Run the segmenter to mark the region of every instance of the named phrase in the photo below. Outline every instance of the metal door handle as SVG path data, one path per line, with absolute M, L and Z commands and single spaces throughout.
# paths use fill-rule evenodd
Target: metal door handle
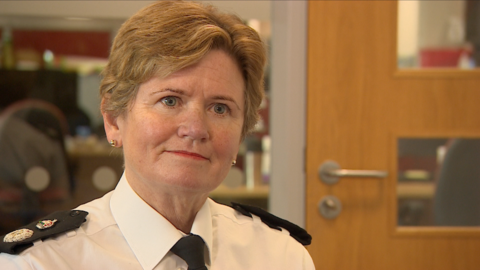
M 370 170 L 349 170 L 340 168 L 339 164 L 334 161 L 327 161 L 322 164 L 318 170 L 318 174 L 320 178 L 324 183 L 329 184 L 334 184 L 338 182 L 340 177 L 355 177 L 376 178 L 384 178 L 388 176 L 388 172 L 384 171 Z
M 337 169 L 339 170 L 334 170 L 326 171 L 325 173 L 330 176 L 337 177 L 367 177 L 378 178 L 382 178 L 387 177 L 388 173 L 384 171 L 368 170 L 357 170 Z

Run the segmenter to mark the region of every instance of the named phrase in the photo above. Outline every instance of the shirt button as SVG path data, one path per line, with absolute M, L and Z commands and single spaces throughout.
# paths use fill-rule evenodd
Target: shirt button
M 80 212 L 76 210 L 72 211 L 70 213 L 71 218 L 72 217 L 74 217 L 80 214 Z

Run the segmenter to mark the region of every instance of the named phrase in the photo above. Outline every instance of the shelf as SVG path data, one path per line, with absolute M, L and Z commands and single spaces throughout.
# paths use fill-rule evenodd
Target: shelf
M 210 193 L 210 197 L 214 198 L 222 199 L 226 198 L 243 199 L 268 199 L 269 193 L 269 186 L 265 185 L 258 186 L 250 189 L 245 186 L 241 186 L 236 188 L 230 188 L 222 184 L 216 189 Z
M 398 183 L 397 188 L 397 195 L 399 199 L 413 198 L 418 199 L 431 199 L 434 197 L 435 191 L 435 186 L 433 183 L 429 182 L 430 183 Z

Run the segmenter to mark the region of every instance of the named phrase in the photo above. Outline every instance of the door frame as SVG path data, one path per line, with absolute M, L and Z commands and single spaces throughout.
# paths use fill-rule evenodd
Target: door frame
M 301 227 L 305 227 L 306 216 L 305 211 L 306 196 L 305 192 L 306 180 L 305 168 L 306 126 L 307 65 L 307 27 L 308 1 L 296 1 L 272 1 L 271 23 L 272 27 L 270 58 L 270 75 L 271 89 L 270 112 L 271 156 L 271 167 L 269 203 L 269 209 L 272 213 L 297 224 Z

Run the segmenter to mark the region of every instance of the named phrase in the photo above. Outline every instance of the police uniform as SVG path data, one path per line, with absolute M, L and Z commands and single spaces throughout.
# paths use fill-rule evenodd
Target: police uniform
M 55 216 L 43 221 L 52 227 L 43 229 L 29 227 L 33 232 L 31 244 L 15 247 L 12 242 L 0 244 L 0 251 L 19 254 L 0 253 L 0 264 L 2 269 L 140 269 L 148 270 L 155 269 L 187 269 L 187 263 L 171 252 L 171 247 L 185 235 L 140 198 L 132 189 L 123 175 L 115 190 L 98 199 L 81 206 L 71 212 L 56 213 L 63 220 L 50 223 Z M 201 236 L 205 243 L 205 262 L 208 270 L 265 269 L 285 269 L 292 270 L 315 269 L 310 255 L 301 243 L 308 244 L 309 240 L 306 232 L 292 224 L 286 223 L 274 216 L 255 211 L 256 209 L 235 205 L 236 209 L 216 203 L 208 198 L 195 217 L 191 233 Z M 40 236 L 55 228 L 65 230 L 66 232 L 47 237 Z M 296 233 L 293 238 L 285 228 L 277 225 L 283 225 Z M 78 224 L 78 219 L 86 219 L 85 223 Z M 17 243 L 29 242 L 28 238 Z

